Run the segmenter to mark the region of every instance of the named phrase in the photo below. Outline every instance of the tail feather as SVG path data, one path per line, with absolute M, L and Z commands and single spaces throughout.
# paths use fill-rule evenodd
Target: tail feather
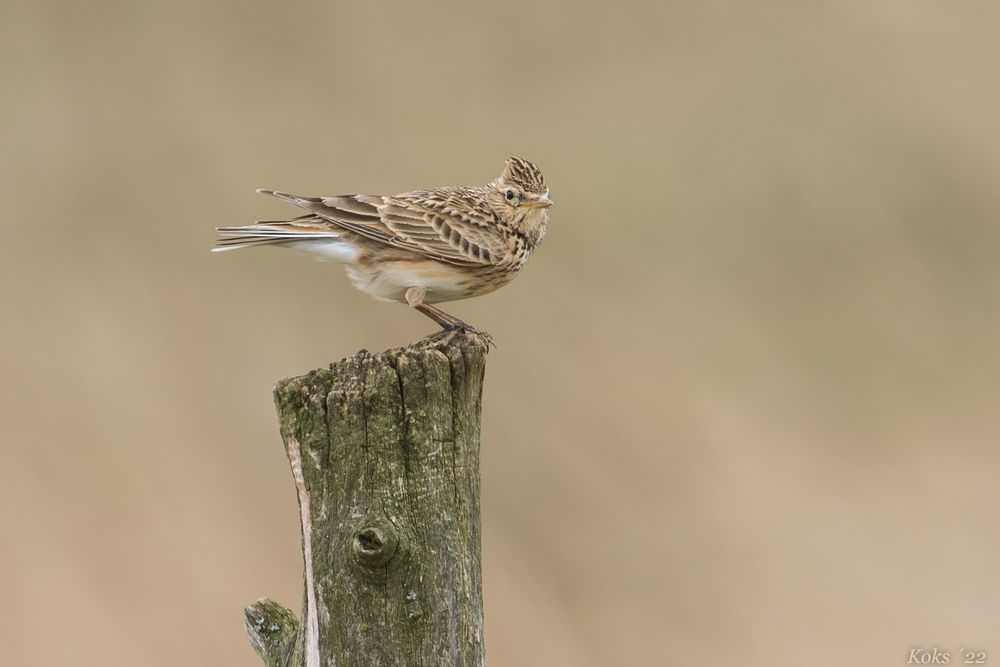
M 265 246 L 274 246 L 287 245 L 288 242 L 279 241 L 270 239 L 255 239 L 247 237 L 248 238 L 237 238 L 217 241 L 216 245 L 211 250 L 211 252 L 224 252 L 246 248 Z
M 331 228 L 313 215 L 306 215 L 290 220 L 277 220 L 257 221 L 254 225 L 230 226 L 216 228 L 219 238 L 213 251 L 219 251 L 259 245 L 282 245 L 289 241 L 300 240 L 336 239 L 340 236 L 339 232 Z
M 289 220 L 265 220 L 252 225 L 218 227 L 217 231 L 219 236 L 211 252 L 222 252 L 260 246 L 282 246 L 311 253 L 326 259 L 347 263 L 355 261 L 358 256 L 358 248 L 342 238 L 343 231 L 334 226 L 332 222 L 312 213 Z M 320 198 L 308 198 L 270 190 L 257 191 L 296 205 L 308 208 L 321 202 Z
M 261 246 L 280 246 L 311 253 L 321 258 L 349 264 L 357 258 L 357 251 L 355 247 L 342 239 L 339 232 L 310 223 L 303 218 L 294 221 L 270 221 L 253 225 L 225 227 L 216 228 L 220 237 L 211 252 L 223 252 Z M 308 219 L 314 216 L 303 216 Z

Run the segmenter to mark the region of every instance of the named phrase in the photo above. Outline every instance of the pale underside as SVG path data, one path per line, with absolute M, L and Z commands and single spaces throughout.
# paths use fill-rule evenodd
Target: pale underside
M 431 304 L 457 300 L 485 293 L 493 290 L 501 285 L 496 284 L 487 289 L 473 289 L 469 282 L 469 276 L 460 269 L 432 261 L 416 262 L 392 262 L 376 267 L 363 267 L 349 264 L 345 269 L 351 282 L 357 289 L 381 300 L 407 302 L 407 293 L 412 287 L 423 291 L 422 301 Z
M 472 269 L 419 258 L 391 260 L 374 263 L 359 263 L 358 258 L 361 253 L 357 248 L 348 242 L 336 239 L 325 239 L 289 242 L 286 247 L 311 254 L 322 260 L 345 264 L 346 273 L 355 288 L 380 300 L 407 303 L 406 293 L 411 288 L 423 289 L 425 303 L 441 303 L 480 295 L 496 289 L 505 283 L 491 281 L 485 284 L 476 284 L 471 280 L 476 272 Z

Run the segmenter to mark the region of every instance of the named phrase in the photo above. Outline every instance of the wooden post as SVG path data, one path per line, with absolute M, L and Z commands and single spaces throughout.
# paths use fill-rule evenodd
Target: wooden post
M 325 368 L 280 382 L 274 392 L 281 431 L 297 491 L 302 533 L 305 584 L 302 622 L 280 604 L 263 598 L 245 609 L 245 626 L 255 649 L 268 667 L 483 665 L 479 453 L 481 395 L 487 349 L 478 337 L 458 334 L 445 343 L 431 337 L 408 347 L 372 355 L 364 351 Z

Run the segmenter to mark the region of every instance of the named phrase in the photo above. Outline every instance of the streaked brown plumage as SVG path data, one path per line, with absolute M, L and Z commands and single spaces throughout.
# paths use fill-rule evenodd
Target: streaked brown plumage
M 277 245 L 310 252 L 345 264 L 350 279 L 357 288 L 380 299 L 407 303 L 447 329 L 473 328 L 430 304 L 487 294 L 510 282 L 521 270 L 545 236 L 551 202 L 543 176 L 535 165 L 519 157 L 510 157 L 501 176 L 482 187 L 451 187 L 424 189 L 392 196 L 370 195 L 344 195 L 325 197 L 304 197 L 266 190 L 259 191 L 309 210 L 309 214 L 287 221 L 260 221 L 256 225 L 218 228 L 220 238 L 213 252 L 263 245 Z

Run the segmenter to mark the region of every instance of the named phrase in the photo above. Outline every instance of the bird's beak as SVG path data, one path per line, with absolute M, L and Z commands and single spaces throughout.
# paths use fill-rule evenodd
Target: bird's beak
M 530 203 L 533 208 L 547 208 L 552 206 L 554 202 L 549 198 L 548 193 L 541 195 Z

